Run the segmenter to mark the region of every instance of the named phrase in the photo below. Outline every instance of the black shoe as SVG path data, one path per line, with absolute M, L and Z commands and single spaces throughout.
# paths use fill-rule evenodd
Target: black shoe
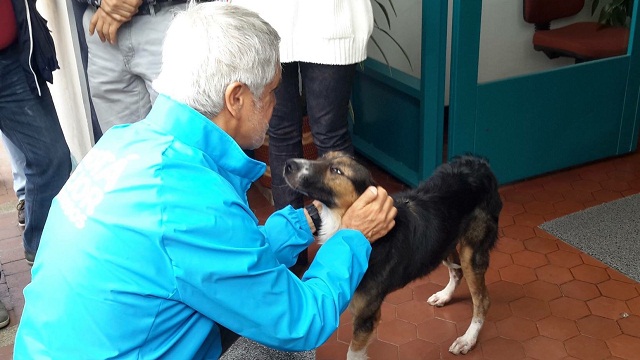
M 5 327 L 9 324 L 10 320 L 9 314 L 6 308 L 3 303 L 0 302 L 0 329 Z
M 18 212 L 18 225 L 22 228 L 26 227 L 25 226 L 25 216 L 24 212 L 25 206 L 25 202 L 24 200 L 20 200 L 17 205 L 16 208 Z

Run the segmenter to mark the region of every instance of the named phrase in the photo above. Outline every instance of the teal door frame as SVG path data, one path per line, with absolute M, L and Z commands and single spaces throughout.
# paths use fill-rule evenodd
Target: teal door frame
M 354 145 L 358 151 L 404 182 L 413 186 L 426 177 L 443 161 L 445 72 L 446 66 L 446 47 L 448 2 L 444 1 L 422 1 L 421 61 L 421 78 L 419 79 L 395 69 L 391 66 L 372 59 L 367 59 L 357 73 L 352 97 L 353 121 L 351 128 Z
M 638 140 L 638 104 L 640 93 L 640 38 L 637 16 L 632 19 L 629 49 L 627 55 L 563 67 L 549 71 L 478 84 L 478 66 L 482 1 L 454 0 L 453 12 L 450 109 L 449 118 L 448 157 L 469 152 L 487 156 L 502 183 L 515 181 L 604 158 L 635 151 Z M 634 5 L 634 15 L 638 10 L 638 0 Z

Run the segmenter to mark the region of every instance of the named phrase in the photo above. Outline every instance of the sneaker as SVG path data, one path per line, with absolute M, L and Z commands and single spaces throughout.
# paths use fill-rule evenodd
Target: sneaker
M 20 200 L 17 205 L 16 208 L 18 212 L 18 223 L 19 227 L 24 228 L 25 226 L 25 216 L 24 212 L 25 208 L 25 202 L 24 200 Z
M 0 301 L 0 329 L 5 327 L 9 324 L 10 320 L 9 314 L 5 306 Z
M 35 254 L 25 251 L 24 253 L 26 262 L 29 266 L 33 266 L 34 261 L 35 257 Z

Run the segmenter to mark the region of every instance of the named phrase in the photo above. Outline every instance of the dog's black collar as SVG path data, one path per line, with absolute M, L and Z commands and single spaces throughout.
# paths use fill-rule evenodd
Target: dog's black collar
M 317 235 L 318 229 L 319 229 L 321 224 L 321 219 L 317 208 L 314 204 L 310 204 L 305 207 L 305 208 L 311 218 L 316 230 L 313 234 L 313 235 Z

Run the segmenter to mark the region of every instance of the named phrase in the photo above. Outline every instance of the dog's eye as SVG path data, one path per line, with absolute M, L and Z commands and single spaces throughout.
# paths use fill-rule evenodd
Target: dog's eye
M 342 175 L 342 171 L 339 168 L 335 167 L 331 167 L 330 170 L 333 173 L 338 175 Z

